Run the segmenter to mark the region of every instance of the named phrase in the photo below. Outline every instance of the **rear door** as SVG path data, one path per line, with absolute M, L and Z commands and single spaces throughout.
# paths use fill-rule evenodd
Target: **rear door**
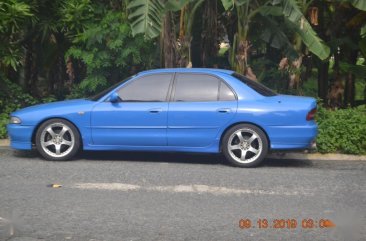
M 197 73 L 177 73 L 174 83 L 174 87 L 168 113 L 168 129 L 167 134 L 169 146 L 194 147 L 204 147 L 212 144 L 219 131 L 232 119 L 236 112 L 237 108 L 237 101 L 234 93 L 228 85 L 221 79 L 213 75 Z

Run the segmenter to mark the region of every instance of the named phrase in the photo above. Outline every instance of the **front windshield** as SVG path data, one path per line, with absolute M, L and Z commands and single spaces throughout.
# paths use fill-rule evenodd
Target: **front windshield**
M 121 81 L 114 84 L 108 88 L 104 90 L 99 93 L 92 96 L 88 98 L 88 100 L 95 101 L 96 101 L 103 97 L 104 96 L 109 92 L 116 88 L 123 83 L 133 78 L 135 76 L 131 76 Z

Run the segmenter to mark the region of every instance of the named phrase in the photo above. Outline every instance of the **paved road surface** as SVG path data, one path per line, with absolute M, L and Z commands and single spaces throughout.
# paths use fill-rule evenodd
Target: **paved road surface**
M 6 149 L 0 149 L 0 216 L 14 223 L 15 232 L 10 241 L 59 240 L 85 241 L 150 240 L 348 240 L 366 240 L 366 161 L 330 161 L 266 160 L 263 166 L 253 169 L 241 169 L 228 166 L 223 163 L 220 157 L 213 155 L 166 154 L 148 153 L 102 152 L 90 152 L 79 156 L 76 160 L 68 162 L 46 162 L 33 153 L 14 152 Z M 294 219 L 298 222 L 296 228 L 274 228 L 275 222 L 281 227 L 282 223 L 274 219 Z M 335 227 L 320 228 L 318 222 L 322 219 L 327 219 L 335 223 Z M 241 219 L 250 219 L 252 227 L 241 229 L 238 224 Z M 302 228 L 303 219 L 314 221 L 314 228 Z M 259 229 L 257 219 L 267 219 L 269 227 Z M 51 188 L 47 186 L 53 183 L 61 184 L 62 188 Z M 3 239 L 5 231 L 0 228 Z

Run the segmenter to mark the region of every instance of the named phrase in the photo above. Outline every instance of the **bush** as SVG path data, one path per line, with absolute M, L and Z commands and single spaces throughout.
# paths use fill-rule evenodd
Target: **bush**
M 334 110 L 328 110 L 320 106 L 318 109 L 318 113 L 316 118 L 319 128 L 319 133 L 317 139 L 317 145 L 318 151 L 322 153 L 335 152 L 349 154 L 366 154 L 366 110 L 365 106 L 356 108 L 341 109 L 333 111 Z
M 0 93 L 0 138 L 6 138 L 7 136 L 6 126 L 9 122 L 10 114 L 16 110 L 24 107 L 34 105 L 38 103 L 42 103 L 54 101 L 56 99 L 52 96 L 39 100 L 36 99 L 30 95 L 24 92 L 22 88 L 18 85 L 0 76 L 0 89 L 2 90 Z

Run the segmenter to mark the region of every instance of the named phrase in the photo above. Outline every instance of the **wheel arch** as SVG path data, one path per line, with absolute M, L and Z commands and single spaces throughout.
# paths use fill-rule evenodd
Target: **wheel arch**
M 33 131 L 31 140 L 32 144 L 35 144 L 35 140 L 36 134 L 40 126 L 47 121 L 54 119 L 61 119 L 70 122 L 76 129 L 77 130 L 80 137 L 80 147 L 82 150 L 83 146 L 83 142 L 81 133 L 77 125 L 72 121 L 66 118 L 62 117 L 50 117 L 45 119 L 44 119 L 38 123 L 35 127 Z
M 266 136 L 268 143 L 268 150 L 272 149 L 270 148 L 271 146 L 270 139 L 267 133 L 263 127 L 255 123 L 251 122 L 247 122 L 243 121 L 244 122 L 237 122 L 233 123 L 227 127 L 225 129 L 222 133 L 220 137 L 219 148 L 219 152 L 222 152 L 222 142 L 225 135 L 229 129 L 237 125 L 244 124 L 249 124 L 257 127 L 263 131 L 263 132 Z

